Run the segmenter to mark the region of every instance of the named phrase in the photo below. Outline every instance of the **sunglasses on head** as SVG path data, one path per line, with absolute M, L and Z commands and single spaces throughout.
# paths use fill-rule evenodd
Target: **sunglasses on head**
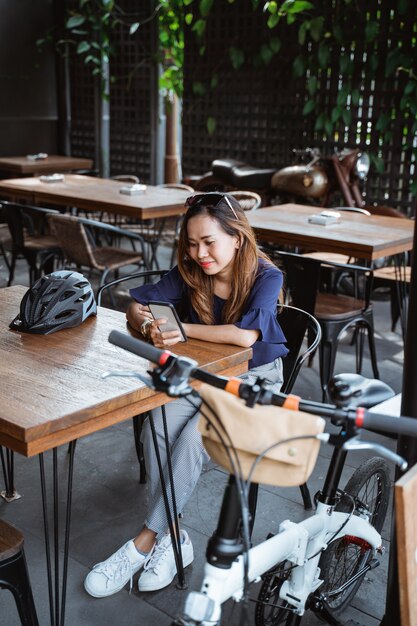
M 238 217 L 235 210 L 226 194 L 221 193 L 217 192 L 208 192 L 194 195 L 186 199 L 185 205 L 187 208 L 197 206 L 201 204 L 209 206 L 216 208 L 223 199 L 227 203 L 237 221 Z

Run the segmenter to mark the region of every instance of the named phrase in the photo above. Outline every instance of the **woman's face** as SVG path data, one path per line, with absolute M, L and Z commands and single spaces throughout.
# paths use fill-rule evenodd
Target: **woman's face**
M 189 243 L 188 250 L 188 254 L 191 259 L 200 265 L 205 274 L 210 275 L 222 275 L 226 278 L 231 271 L 236 252 L 239 247 L 239 242 L 238 237 L 232 236 L 225 232 L 216 219 L 204 214 L 190 218 L 187 225 L 187 231 Z

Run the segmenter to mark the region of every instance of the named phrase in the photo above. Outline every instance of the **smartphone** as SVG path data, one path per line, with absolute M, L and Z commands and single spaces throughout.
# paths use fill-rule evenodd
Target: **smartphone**
M 174 306 L 170 302 L 150 301 L 148 304 L 150 311 L 154 319 L 165 318 L 169 321 L 165 324 L 163 324 L 159 327 L 161 331 L 179 330 L 181 334 L 181 341 L 185 342 L 187 339 L 186 335 Z

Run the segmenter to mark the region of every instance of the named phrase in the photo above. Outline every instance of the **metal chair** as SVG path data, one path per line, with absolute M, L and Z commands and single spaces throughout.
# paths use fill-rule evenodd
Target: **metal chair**
M 127 281 L 140 280 L 142 279 L 147 282 L 150 282 L 152 278 L 160 278 L 167 273 L 167 270 L 148 270 L 150 271 L 141 272 L 119 278 L 102 285 L 97 292 L 97 304 L 101 306 L 103 296 L 106 291 L 110 290 Z M 146 483 L 146 468 L 143 450 L 143 446 L 141 440 L 141 434 L 144 421 L 148 414 L 148 413 L 133 416 L 133 428 L 136 452 L 139 464 L 139 479 L 141 484 Z M 109 299 L 114 303 L 115 299 L 114 296 Z
M 322 331 L 322 340 L 319 347 L 320 365 L 320 374 L 323 402 L 327 397 L 327 385 L 333 374 L 337 350 L 340 337 L 347 329 L 355 329 L 356 368 L 358 374 L 362 368 L 364 331 L 367 333 L 370 354 L 374 377 L 379 378 L 374 338 L 373 307 L 370 298 L 372 283 L 373 271 L 369 268 L 351 264 L 341 264 L 325 262 L 298 254 L 285 252 L 277 252 L 275 256 L 283 265 L 291 303 L 313 315 L 320 324 Z M 339 270 L 339 278 L 342 273 L 352 275 L 356 292 L 354 296 L 341 295 L 332 291 L 324 291 L 320 281 L 322 267 Z M 362 283 L 359 283 L 359 277 L 363 277 Z
M 144 239 L 139 234 L 130 232 L 112 225 L 84 218 L 67 215 L 50 215 L 48 219 L 53 233 L 60 244 L 65 257 L 70 263 L 74 263 L 79 269 L 86 268 L 100 273 L 100 286 L 103 285 L 108 275 L 112 271 L 117 272 L 120 268 L 132 265 L 138 265 L 148 268 L 148 262 Z M 124 238 L 129 241 L 134 250 L 128 250 L 112 245 L 100 245 L 100 237 L 108 236 L 117 237 L 119 241 Z M 135 249 L 136 243 L 140 246 L 140 252 Z
M 14 202 L 2 201 L 1 206 L 3 216 L 9 228 L 11 237 L 11 256 L 9 270 L 8 287 L 13 283 L 17 258 L 23 258 L 27 261 L 29 268 L 29 277 L 30 285 L 39 278 L 43 271 L 47 273 L 52 271 L 54 260 L 61 255 L 60 245 L 56 238 L 48 232 L 47 215 L 59 215 L 58 211 L 51 209 L 19 204 Z
M 9 590 L 13 594 L 19 614 L 22 626 L 39 626 L 38 620 L 29 577 L 23 546 L 24 540 L 22 533 L 17 529 L 3 520 L 0 520 L 0 588 Z

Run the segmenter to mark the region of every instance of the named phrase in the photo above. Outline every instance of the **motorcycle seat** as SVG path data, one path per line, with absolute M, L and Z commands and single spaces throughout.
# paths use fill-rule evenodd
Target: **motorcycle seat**
M 218 178 L 227 184 L 238 189 L 264 190 L 270 187 L 271 179 L 276 170 L 271 168 L 257 168 L 244 162 L 233 159 L 217 159 L 212 162 L 212 172 L 215 178 Z

